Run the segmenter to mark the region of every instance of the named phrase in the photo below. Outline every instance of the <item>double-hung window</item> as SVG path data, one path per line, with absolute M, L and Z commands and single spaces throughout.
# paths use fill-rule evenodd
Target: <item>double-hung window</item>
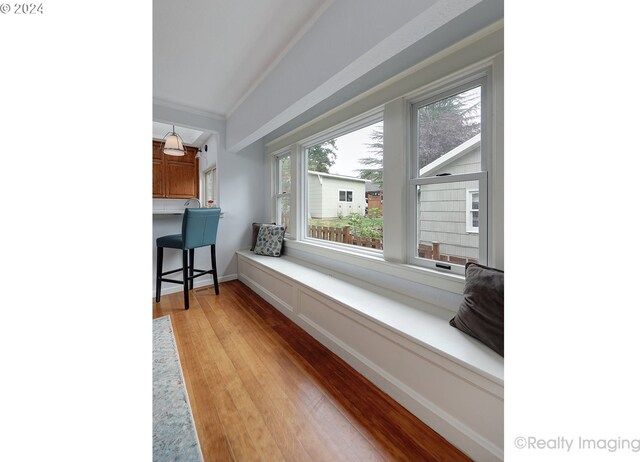
M 487 263 L 488 229 L 488 163 L 490 148 L 490 132 L 487 76 L 480 76 L 475 79 L 453 87 L 433 91 L 411 105 L 411 170 L 409 182 L 411 231 L 409 242 L 409 259 L 411 263 L 443 271 L 464 274 L 464 265 L 468 262 Z
M 290 151 L 276 156 L 276 170 L 275 174 L 276 178 L 275 187 L 276 185 L 275 198 L 276 222 L 280 225 L 285 227 L 288 233 L 290 223 L 291 201 L 291 187 L 292 183 L 291 168 L 291 156 Z

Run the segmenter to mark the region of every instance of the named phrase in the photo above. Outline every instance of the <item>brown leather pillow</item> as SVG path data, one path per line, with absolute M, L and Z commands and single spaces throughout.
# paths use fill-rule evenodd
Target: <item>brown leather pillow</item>
M 274 225 L 277 223 L 254 223 L 256 222 L 252 223 L 252 242 L 251 246 L 250 251 L 254 251 L 256 244 L 258 233 L 261 225 L 264 224 L 270 225 Z
M 465 267 L 466 280 L 462 303 L 455 317 L 450 320 L 450 325 L 477 339 L 502 356 L 504 356 L 504 271 L 474 263 L 467 263 Z

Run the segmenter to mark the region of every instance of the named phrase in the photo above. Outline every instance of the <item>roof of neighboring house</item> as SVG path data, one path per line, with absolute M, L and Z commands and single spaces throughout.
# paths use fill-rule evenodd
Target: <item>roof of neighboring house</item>
M 450 151 L 421 169 L 420 168 L 419 177 L 428 176 L 435 171 L 436 171 L 467 154 L 478 147 L 479 147 L 481 139 L 481 134 L 478 134 L 462 143 Z
M 344 180 L 348 180 L 366 183 L 372 181 L 370 180 L 364 179 L 356 177 L 352 177 L 348 176 L 332 174 L 320 172 L 312 171 L 308 171 L 308 174 L 312 175 L 316 175 L 324 177 L 339 179 Z

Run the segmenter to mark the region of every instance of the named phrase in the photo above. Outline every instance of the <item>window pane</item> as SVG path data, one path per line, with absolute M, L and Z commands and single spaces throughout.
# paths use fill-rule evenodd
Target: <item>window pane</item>
M 213 170 L 209 170 L 205 175 L 205 193 L 204 198 L 205 202 L 208 206 L 210 200 L 215 202 L 214 193 L 214 177 L 215 169 Z
M 307 237 L 378 249 L 382 249 L 383 230 L 382 226 L 383 216 L 382 196 L 383 182 L 383 122 L 378 122 L 330 140 L 306 148 L 307 168 L 307 184 L 305 201 L 307 205 Z M 370 195 L 375 196 L 375 208 L 370 210 L 368 204 Z
M 417 202 L 417 237 L 418 247 L 416 251 L 419 258 L 438 260 L 463 265 L 470 261 L 479 262 L 479 235 L 477 231 L 473 232 L 468 232 L 475 216 L 475 227 L 478 227 L 478 211 L 473 212 L 467 209 L 467 190 L 479 188 L 479 180 L 422 185 L 416 186 Z
M 417 130 L 418 164 L 419 176 L 424 177 L 444 173 L 466 173 L 470 170 L 450 170 L 450 163 L 463 153 L 465 147 L 465 143 L 477 136 L 479 141 L 481 129 L 480 117 L 481 113 L 481 98 L 480 87 L 476 87 L 418 108 L 417 113 Z M 437 171 L 443 167 L 445 170 Z
M 289 154 L 278 159 L 278 193 L 291 192 L 291 158 Z
M 478 192 L 474 192 L 473 194 L 472 192 L 472 197 L 471 201 L 472 205 L 471 206 L 472 210 L 478 210 L 479 206 L 479 194 Z
M 279 200 L 278 209 L 278 214 L 279 220 L 278 224 L 285 227 L 287 233 L 289 233 L 290 217 L 290 195 L 284 195 Z

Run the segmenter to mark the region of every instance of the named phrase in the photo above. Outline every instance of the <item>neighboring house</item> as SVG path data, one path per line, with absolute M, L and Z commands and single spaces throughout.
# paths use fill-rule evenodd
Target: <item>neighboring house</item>
M 378 209 L 382 214 L 383 210 L 383 191 L 382 186 L 372 182 L 366 184 L 366 195 L 367 209 Z
M 468 260 L 479 261 L 478 207 L 479 193 L 477 180 L 451 183 L 435 184 L 424 186 L 419 197 L 420 209 L 418 221 L 419 229 L 419 254 L 424 257 L 444 260 L 459 264 L 465 264 Z M 457 174 L 480 171 L 480 133 L 450 151 L 420 170 L 420 177 L 436 176 L 444 173 Z M 439 243 L 434 252 L 439 253 L 440 258 L 432 255 L 434 242 Z
M 337 175 L 318 172 L 308 171 L 308 193 L 309 201 L 308 208 L 310 218 L 327 219 L 348 216 L 351 212 L 355 212 L 364 215 L 366 207 L 365 186 L 369 180 L 353 177 Z

